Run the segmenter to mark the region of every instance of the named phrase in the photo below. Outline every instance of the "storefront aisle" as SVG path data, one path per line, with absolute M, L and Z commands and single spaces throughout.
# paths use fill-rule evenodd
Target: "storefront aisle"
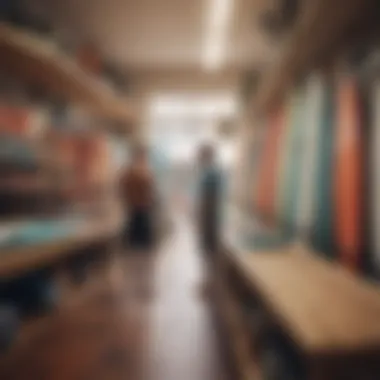
M 103 275 L 92 276 L 81 290 L 70 289 L 68 301 L 51 316 L 32 323 L 26 329 L 9 355 L 0 359 L 0 378 L 6 380 L 157 380 L 222 380 L 227 379 L 218 348 L 219 344 L 208 306 L 200 290 L 203 278 L 201 257 L 197 249 L 194 231 L 186 218 L 178 217 L 173 232 L 162 245 L 154 260 L 146 258 L 140 259 L 122 256 L 114 259 Z
M 176 222 L 176 230 L 170 239 L 163 245 L 157 265 L 156 281 L 157 297 L 153 306 L 151 323 L 150 350 L 152 367 L 151 380 L 177 379 L 186 380 L 220 380 L 225 378 L 218 349 L 218 343 L 215 328 L 210 311 L 202 294 L 203 266 L 196 242 L 195 233 L 186 218 L 178 218 Z

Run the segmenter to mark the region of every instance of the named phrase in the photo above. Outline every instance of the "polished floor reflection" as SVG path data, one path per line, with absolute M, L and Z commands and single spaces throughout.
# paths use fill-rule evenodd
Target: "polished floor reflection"
M 227 379 L 213 320 L 206 300 L 202 296 L 200 290 L 203 278 L 201 258 L 197 249 L 195 235 L 190 224 L 185 218 L 178 218 L 175 229 L 153 257 L 122 255 L 115 257 L 103 271 L 92 276 L 81 289 L 72 288 L 66 290 L 66 301 L 53 315 L 30 323 L 24 330 L 11 352 L 0 360 L 0 378 L 6 380 L 137 380 L 218 380 Z

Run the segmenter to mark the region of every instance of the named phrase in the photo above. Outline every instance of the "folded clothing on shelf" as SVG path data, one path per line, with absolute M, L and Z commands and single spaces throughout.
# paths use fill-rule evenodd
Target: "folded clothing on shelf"
M 0 229 L 0 249 L 13 248 L 42 243 L 47 243 L 62 238 L 68 237 L 77 232 L 79 227 L 83 221 L 73 218 L 74 219 L 40 220 L 27 222 L 18 224 L 11 227 Z

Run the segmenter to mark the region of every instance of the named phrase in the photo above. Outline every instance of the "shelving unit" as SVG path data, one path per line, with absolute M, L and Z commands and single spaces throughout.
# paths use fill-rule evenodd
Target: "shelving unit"
M 0 193 L 49 193 L 50 191 L 54 191 L 55 187 L 53 183 L 47 179 L 41 178 L 26 178 L 20 175 L 20 176 L 0 181 Z
M 123 124 L 131 124 L 134 120 L 134 111 L 130 102 L 121 101 L 113 91 L 105 84 L 94 78 L 78 66 L 75 62 L 56 47 L 12 26 L 2 23 L 0 27 L 0 54 L 2 58 L 0 64 L 1 69 L 6 71 L 30 84 L 40 86 L 45 90 L 72 102 L 80 104 L 100 117 Z
M 7 145 L 7 138 L 15 142 L 0 162 L 2 177 L 0 184 L 0 193 L 2 200 L 0 227 L 0 306 L 12 311 L 24 323 L 24 317 L 51 311 L 61 300 L 61 277 L 76 285 L 82 284 L 90 272 L 87 267 L 95 267 L 114 250 L 123 225 L 121 211 L 115 208 L 116 197 L 109 189 L 113 184 L 112 175 L 106 177 L 105 170 L 111 166 L 107 133 L 127 134 L 136 121 L 132 101 L 119 95 L 101 79 L 82 69 L 75 59 L 61 50 L 55 43 L 33 33 L 5 23 L 0 23 L 0 68 L 9 78 L 4 76 L 5 90 L 2 95 L 5 105 L 3 114 L 2 137 Z M 45 104 L 34 104 L 34 97 L 37 93 L 55 107 L 61 103 L 75 106 L 73 116 L 78 123 L 84 122 L 84 131 L 63 130 L 63 120 L 59 119 L 57 128 L 55 115 L 46 114 Z M 29 117 L 34 111 L 38 117 L 40 112 L 51 119 L 36 120 L 42 128 L 36 129 Z M 90 122 L 104 127 L 102 131 L 95 129 L 85 132 Z M 31 100 L 31 104 L 24 108 L 19 105 L 19 97 L 23 105 L 25 100 Z M 10 90 L 9 105 L 8 96 L 6 90 Z M 28 148 L 28 156 L 22 153 Z M 94 171 L 94 165 L 102 168 Z M 14 330 L 12 340 L 18 332 Z M 100 157 L 96 162 L 95 156 Z
M 0 254 L 0 277 L 4 280 L 17 277 L 27 272 L 50 266 L 69 257 L 81 249 L 89 245 L 104 241 L 110 241 L 118 237 L 122 226 L 122 219 L 114 214 L 108 216 L 104 215 L 97 220 L 89 216 L 79 222 L 73 219 L 73 223 L 79 223 L 78 227 L 72 230 L 65 236 L 39 243 L 29 244 L 14 244 L 11 248 L 1 249 Z M 12 222 L 12 228 L 17 227 L 17 224 L 22 225 L 22 222 Z M 68 218 L 67 223 L 70 223 Z

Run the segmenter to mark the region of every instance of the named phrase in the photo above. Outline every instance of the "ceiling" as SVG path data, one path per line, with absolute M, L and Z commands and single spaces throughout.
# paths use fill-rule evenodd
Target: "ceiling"
M 33 6 L 38 7 L 57 25 L 73 33 L 81 39 L 87 39 L 95 44 L 106 58 L 118 66 L 129 70 L 174 69 L 201 69 L 203 39 L 204 39 L 208 0 L 64 0 L 33 0 Z M 256 20 L 258 13 L 268 6 L 268 0 L 235 0 L 226 65 L 227 68 L 238 69 L 250 67 L 265 62 L 271 56 L 272 48 L 258 29 Z

